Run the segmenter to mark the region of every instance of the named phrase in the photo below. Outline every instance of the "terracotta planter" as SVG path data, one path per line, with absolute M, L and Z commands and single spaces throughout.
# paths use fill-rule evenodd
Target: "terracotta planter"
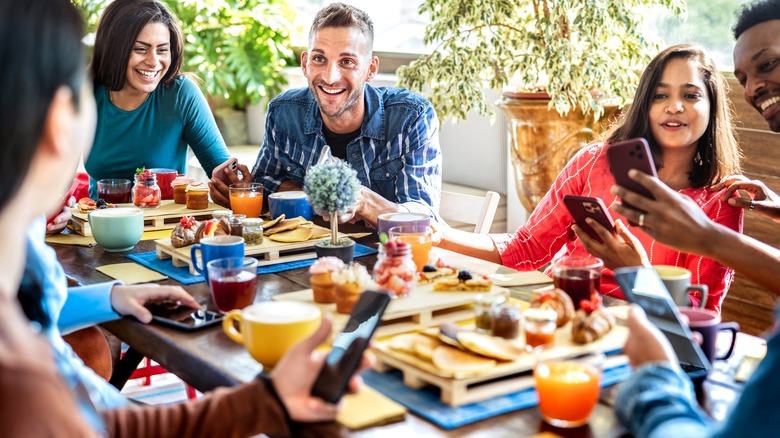
M 605 106 L 605 113 L 598 122 L 594 121 L 592 113 L 585 117 L 581 111 L 570 111 L 566 116 L 561 116 L 553 109 L 548 109 L 549 97 L 546 93 L 514 93 L 508 92 L 495 104 L 507 115 L 509 133 L 512 143 L 510 154 L 513 166 L 518 195 L 525 209 L 530 213 L 550 188 L 553 182 L 565 165 L 580 149 L 590 143 L 614 121 L 618 113 L 618 106 Z

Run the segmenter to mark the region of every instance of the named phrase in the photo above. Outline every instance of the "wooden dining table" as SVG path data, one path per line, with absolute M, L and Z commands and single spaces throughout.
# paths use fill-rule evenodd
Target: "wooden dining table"
M 101 325 L 107 330 L 129 345 L 130 349 L 115 367 L 111 382 L 121 388 L 144 356 L 152 359 L 199 391 L 206 392 L 221 386 L 234 386 L 254 379 L 263 368 L 244 349 L 226 336 L 220 325 L 194 332 L 187 332 L 154 324 L 144 325 L 130 316 Z M 615 387 L 603 389 L 601 399 L 587 425 L 572 429 L 560 429 L 544 423 L 537 407 L 518 410 L 450 430 L 445 430 L 411 413 L 406 414 L 404 421 L 345 433 L 354 436 L 494 437 L 507 436 L 524 436 L 603 437 L 625 436 L 626 432 L 619 423 L 610 404 Z M 95 268 L 109 264 L 130 262 L 125 253 L 106 252 L 101 246 L 87 247 L 54 244 L 53 247 L 70 280 L 75 284 L 92 284 L 111 280 Z M 310 288 L 308 268 L 299 268 L 277 273 L 259 275 L 255 302 L 271 300 L 273 296 Z M 719 383 L 705 384 L 702 404 L 715 417 L 725 416 L 730 403 L 739 392 L 741 385 L 726 377 Z M 214 309 L 207 284 L 203 282 L 183 286 L 202 306 Z M 482 272 L 504 274 L 517 272 L 505 267 L 459 255 L 450 254 L 468 264 L 479 264 Z M 737 343 L 737 348 L 730 361 L 721 366 L 726 373 L 735 371 L 738 361 L 744 354 L 740 347 L 751 343 L 743 341 Z M 536 286 L 509 287 L 514 297 L 527 300 Z M 155 251 L 154 241 L 141 241 L 130 253 Z M 376 260 L 376 255 L 355 259 L 371 269 Z M 364 245 L 376 245 L 376 236 L 372 235 L 357 240 Z M 180 285 L 175 280 L 167 279 L 159 284 Z M 620 300 L 608 299 L 606 304 L 624 304 Z

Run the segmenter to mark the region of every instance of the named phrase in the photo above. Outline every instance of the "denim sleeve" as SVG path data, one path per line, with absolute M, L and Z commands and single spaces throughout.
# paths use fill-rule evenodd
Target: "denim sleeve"
M 421 212 L 438 217 L 442 179 L 441 174 L 442 155 L 439 140 L 439 121 L 432 106 L 428 105 L 428 107 L 410 127 L 406 135 L 409 144 L 408 151 L 404 156 L 404 167 L 403 174 L 397 179 L 396 190 L 400 204 L 413 212 Z
M 706 415 L 699 407 L 690 380 L 680 369 L 667 364 L 649 364 L 638 369 L 619 387 L 615 405 L 619 421 L 637 438 L 651 437 L 666 438 L 703 437 L 710 435 L 710 421 Z
M 115 285 L 124 283 L 118 281 L 109 282 L 69 288 L 67 298 L 59 317 L 58 326 L 61 332 L 65 334 L 96 324 L 117 319 L 121 317 L 112 307 L 110 299 L 111 289 Z

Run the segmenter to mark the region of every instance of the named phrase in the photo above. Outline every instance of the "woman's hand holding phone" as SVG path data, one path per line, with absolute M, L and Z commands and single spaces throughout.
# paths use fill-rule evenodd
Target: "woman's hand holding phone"
M 587 251 L 593 255 L 603 260 L 605 267 L 612 269 L 630 266 L 650 266 L 649 259 L 645 250 L 641 243 L 627 228 L 620 219 L 615 220 L 615 234 L 594 220 L 588 217 L 585 222 L 601 237 L 602 242 L 594 239 L 580 227 L 575 224 L 572 228 Z

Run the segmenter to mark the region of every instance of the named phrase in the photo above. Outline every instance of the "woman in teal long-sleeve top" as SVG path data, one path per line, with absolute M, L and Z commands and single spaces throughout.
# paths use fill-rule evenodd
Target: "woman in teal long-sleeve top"
M 204 97 L 196 85 L 181 73 L 183 37 L 180 27 L 176 19 L 166 7 L 158 1 L 140 0 L 116 0 L 108 6 L 102 16 L 97 30 L 92 62 L 90 67 L 95 84 L 94 90 L 98 113 L 98 120 L 94 144 L 85 164 L 90 177 L 90 195 L 96 199 L 96 181 L 105 178 L 117 178 L 132 179 L 136 168 L 171 168 L 185 174 L 187 146 L 191 147 L 207 175 L 218 165 L 229 158 L 227 149 Z

